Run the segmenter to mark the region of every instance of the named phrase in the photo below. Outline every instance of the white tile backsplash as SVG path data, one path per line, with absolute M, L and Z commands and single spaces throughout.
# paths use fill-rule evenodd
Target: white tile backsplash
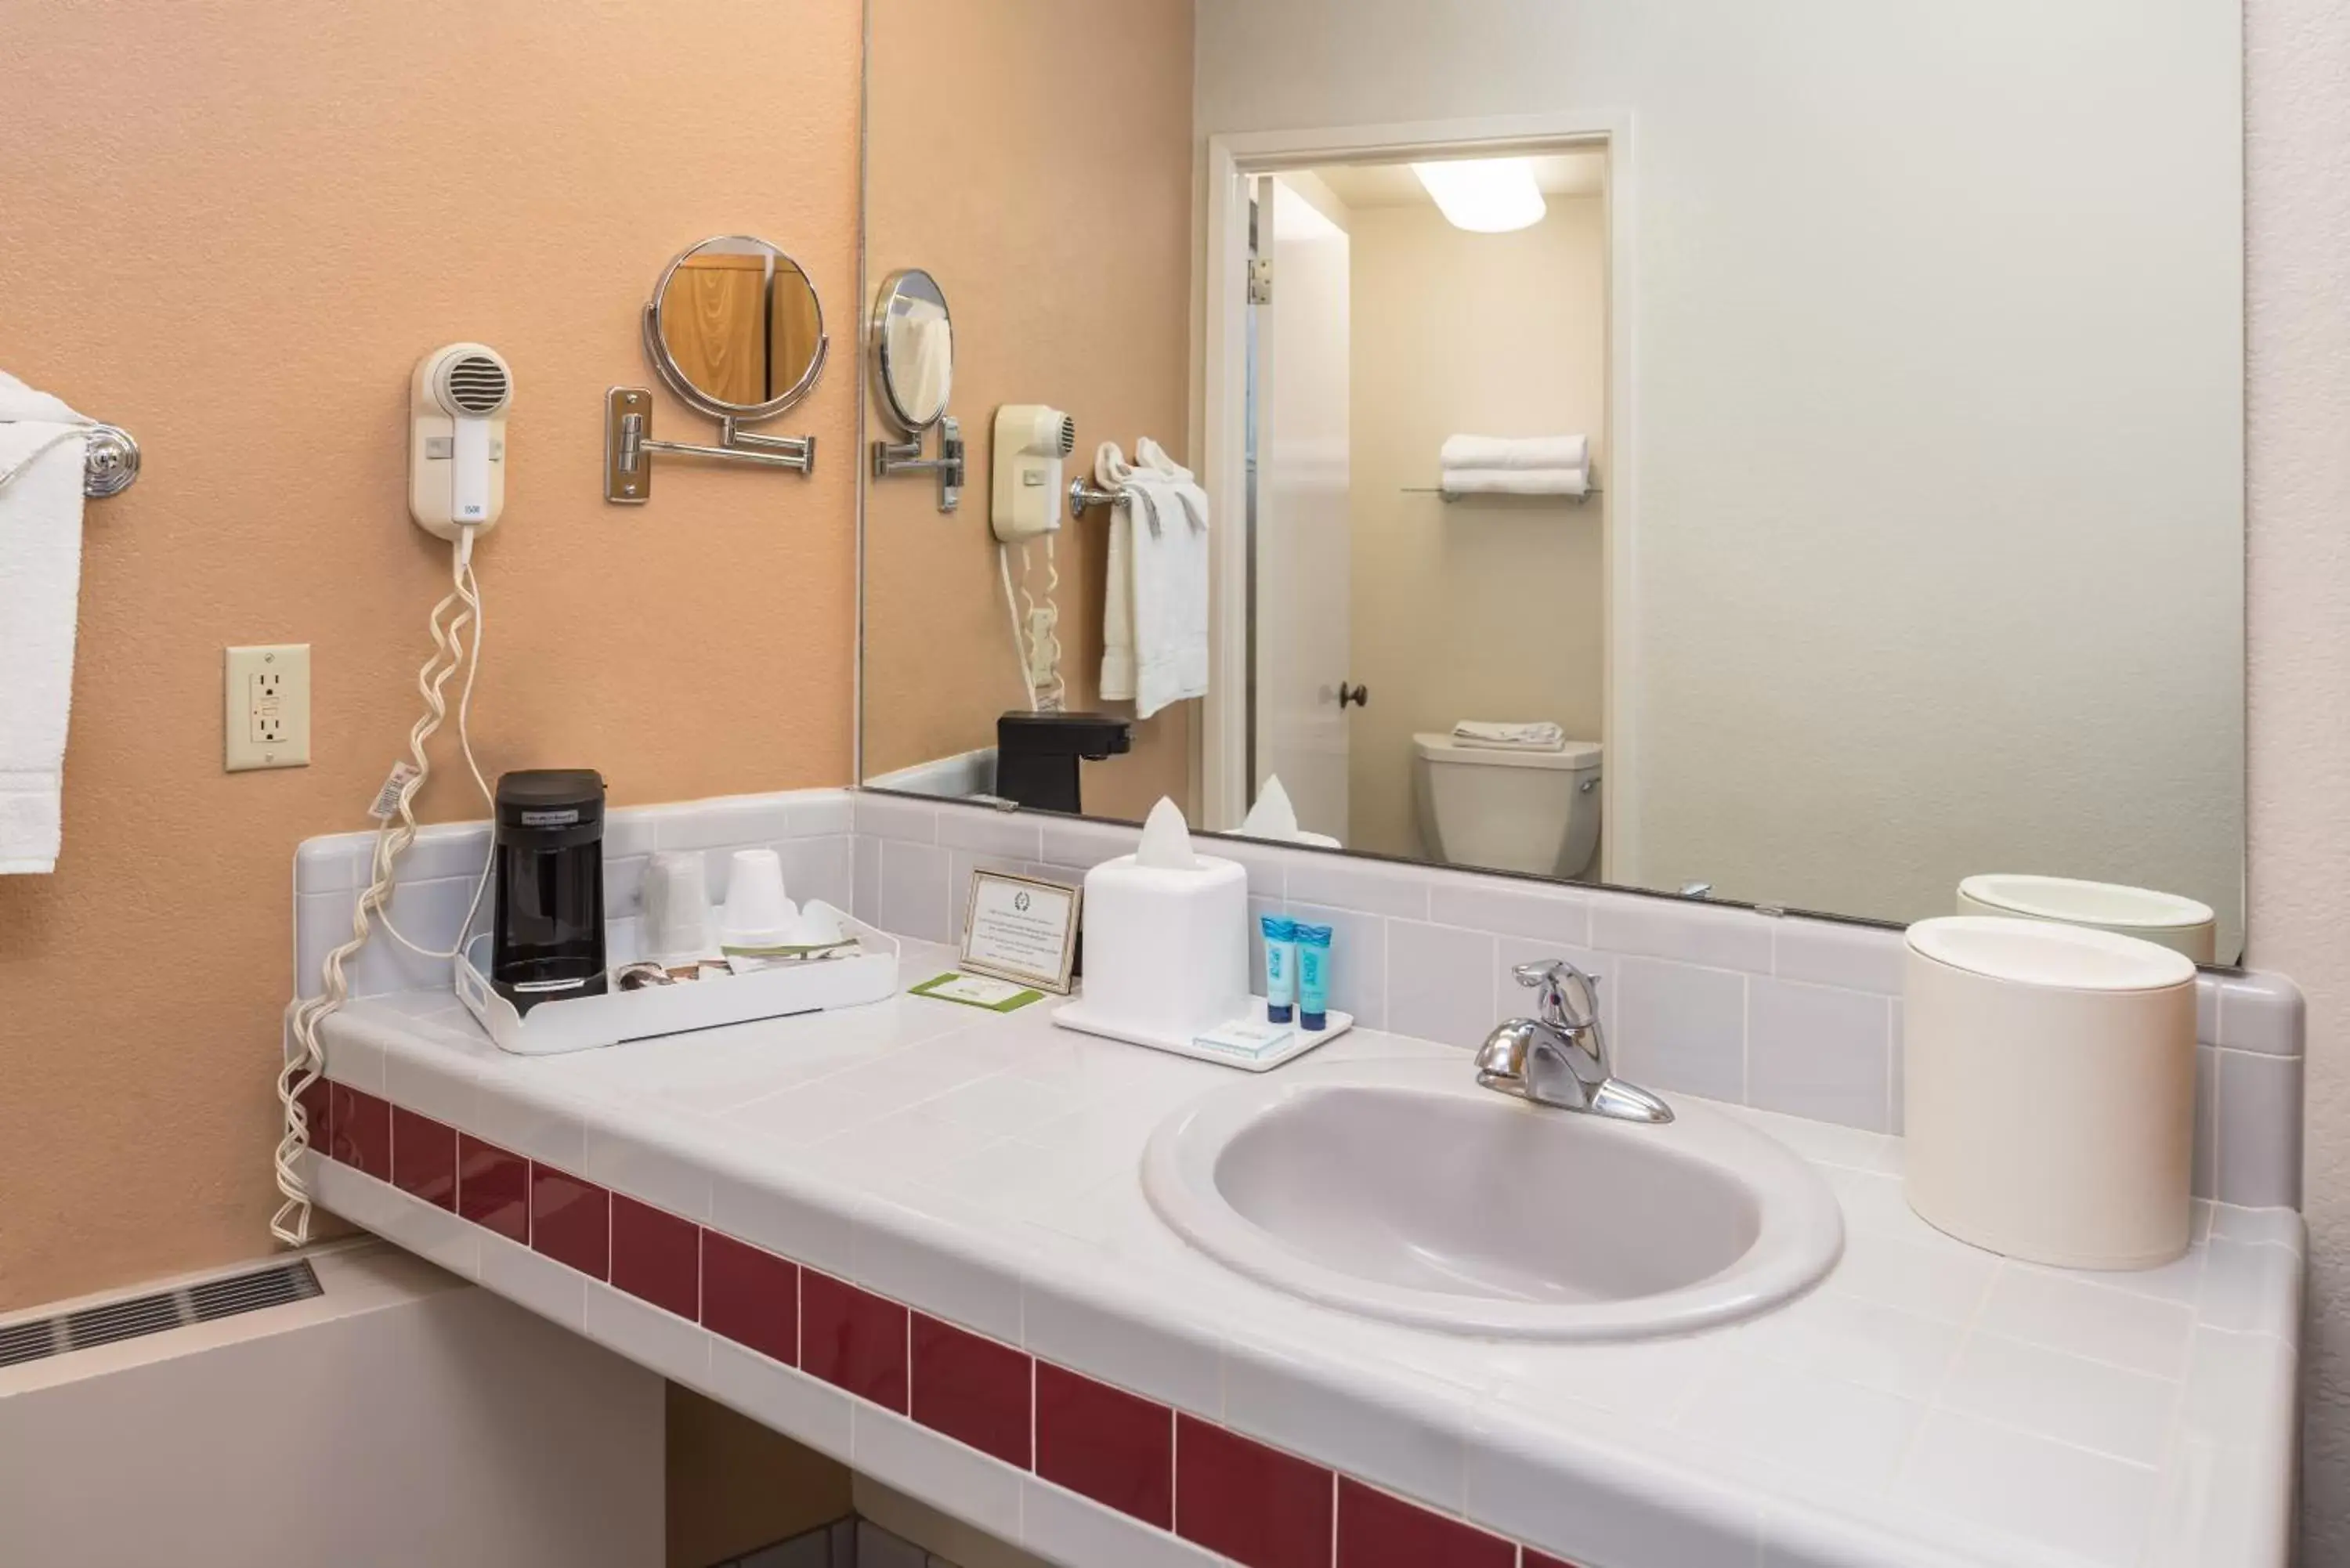
M 1901 934 L 1897 930 L 1443 867 L 1348 858 L 1299 846 L 1222 838 L 1201 845 L 1248 867 L 1253 915 L 1276 909 L 1334 926 L 1333 1002 L 1367 1026 L 1419 1033 L 1466 1048 L 1528 1002 L 1506 975 L 1511 964 L 1563 956 L 1605 976 L 1601 1008 L 1627 1077 L 1879 1132 L 1902 1130 Z M 1136 826 L 845 790 L 822 789 L 613 810 L 606 825 L 608 913 L 617 925 L 639 913 L 644 855 L 656 846 L 703 848 L 713 862 L 712 896 L 723 897 L 725 863 L 734 847 L 775 846 L 795 898 L 820 897 L 904 935 L 951 940 L 969 869 L 983 862 L 1075 882 L 1093 865 L 1134 847 Z M 2252 973 L 2201 978 L 2195 1193 L 2241 1206 L 2298 1203 L 2304 1012 L 2300 992 L 2282 976 Z M 322 955 L 347 937 L 375 836 L 360 833 L 308 840 L 295 857 L 296 995 L 316 994 Z M 421 946 L 446 948 L 487 847 L 484 823 L 429 826 L 401 864 L 395 919 Z M 446 961 L 421 960 L 379 936 L 348 966 L 355 994 L 446 984 Z
M 2301 1056 L 2305 1025 L 2304 1002 L 2298 989 L 2282 977 L 2260 972 L 2203 981 L 2205 989 L 2218 991 L 2218 1033 L 2210 1043 L 2231 1049 L 2276 1055 Z
M 1582 892 L 1555 886 L 1469 875 L 1432 882 L 1430 892 L 1431 919 L 1439 923 L 1580 948 L 1591 945 L 1591 902 Z
M 1617 1071 L 1627 1079 L 1656 1089 L 1675 1090 L 1742 1104 L 1746 1100 L 1746 974 L 1648 958 L 1630 957 L 1616 965 L 1618 1023 L 1614 1045 Z
M 937 827 L 937 842 L 945 846 L 1013 861 L 1035 861 L 1041 856 L 1042 828 L 1035 814 L 956 811 L 940 814 Z
M 1665 959 L 1750 973 L 1771 973 L 1773 923 L 1751 912 L 1710 907 L 1695 902 L 1634 896 L 1599 898 L 1592 909 L 1592 946 L 1602 950 Z
M 1463 1045 L 1474 1045 L 1502 1015 L 1497 999 L 1498 965 L 1496 938 L 1489 932 L 1398 919 L 1388 925 L 1386 1027 L 1392 1032 Z
M 1286 868 L 1285 895 L 1292 902 L 1336 908 L 1367 913 L 1425 919 L 1430 910 L 1430 880 L 1418 868 L 1325 854 L 1297 857 Z
M 1388 921 L 1378 916 L 1354 910 L 1291 902 L 1286 911 L 1295 919 L 1330 927 L 1333 932 L 1326 999 L 1329 1008 L 1352 1013 L 1359 1027 L 1387 1029 L 1387 942 Z
M 1747 1103 L 1760 1107 L 1880 1132 L 1889 1130 L 1890 999 L 1884 995 L 1756 976 L 1748 981 Z
M 948 892 L 949 852 L 933 845 L 889 839 L 883 843 L 879 878 L 879 925 L 889 930 L 924 940 L 943 941 L 949 939 L 950 924 Z
M 2249 1207 L 2299 1206 L 2301 1193 L 2303 1106 L 2303 1064 L 2301 1059 L 2222 1048 L 2215 1052 L 2218 1080 L 2214 1119 L 2230 1129 L 2268 1128 L 2268 1136 L 2222 1136 L 2217 1140 L 2214 1195 L 2220 1202 Z

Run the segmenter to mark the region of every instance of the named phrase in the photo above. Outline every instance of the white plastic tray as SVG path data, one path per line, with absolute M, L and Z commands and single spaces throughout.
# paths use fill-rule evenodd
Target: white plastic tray
M 519 1054 L 557 1054 L 608 1046 L 622 1042 L 886 1000 L 897 992 L 900 949 L 898 940 L 844 915 L 842 928 L 859 940 L 863 950 L 856 956 L 684 983 L 543 1002 L 523 1013 L 492 988 L 487 976 L 489 934 L 472 938 L 453 964 L 455 992 L 500 1048 Z
M 1298 1027 L 1288 1041 L 1263 1055 L 1253 1057 L 1199 1044 L 1191 1034 L 1175 1034 L 1093 1015 L 1082 996 L 1054 1010 L 1051 1020 L 1057 1026 L 1254 1073 L 1268 1071 L 1315 1049 L 1353 1028 L 1354 1015 L 1336 1010 L 1326 1012 L 1325 1029 L 1309 1032 Z M 1263 998 L 1253 998 L 1256 1017 L 1263 1017 Z

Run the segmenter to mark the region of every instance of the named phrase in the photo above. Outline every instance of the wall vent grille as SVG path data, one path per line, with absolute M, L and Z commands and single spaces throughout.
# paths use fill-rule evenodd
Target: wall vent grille
M 163 1292 L 99 1304 L 52 1318 L 0 1326 L 0 1367 L 313 1298 L 323 1292 L 308 1262 L 297 1261 Z

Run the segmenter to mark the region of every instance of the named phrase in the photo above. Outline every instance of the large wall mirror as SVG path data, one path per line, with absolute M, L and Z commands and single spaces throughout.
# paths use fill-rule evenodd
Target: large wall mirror
M 1869 4 L 1477 0 L 1444 7 L 1315 0 L 1017 0 L 977 9 L 868 0 L 867 278 L 921 267 L 953 303 L 952 408 L 969 440 L 968 503 L 947 514 L 926 486 L 866 482 L 861 773 L 868 786 L 959 797 L 998 795 L 1005 746 L 1061 748 L 1088 815 L 1133 819 L 1169 794 L 1204 828 L 1237 830 L 1279 778 L 1297 828 L 1355 851 L 1898 922 L 1953 910 L 1968 878 L 2050 877 L 2153 890 L 2210 913 L 2210 957 L 2240 956 L 2243 909 L 2241 73 L 2239 0 L 2132 8 L 1992 3 L 1945 11 Z M 1062 89 L 1116 59 L 1115 91 L 1081 105 Z M 2013 880 L 1974 884 L 1994 904 L 2063 894 Z M 1039 410 L 1068 420 L 1066 456 L 1034 440 Z

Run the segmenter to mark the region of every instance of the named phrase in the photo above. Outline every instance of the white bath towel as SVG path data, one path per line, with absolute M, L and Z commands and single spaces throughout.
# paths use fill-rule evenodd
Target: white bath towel
M 1441 444 L 1439 465 L 1446 470 L 1527 469 L 1575 469 L 1589 467 L 1588 436 L 1578 434 L 1525 438 L 1511 438 L 1455 433 Z
M 1452 729 L 1452 739 L 1462 746 L 1490 749 L 1556 752 L 1564 749 L 1565 737 L 1561 725 L 1548 722 L 1516 722 L 1461 721 Z
M 86 427 L 91 422 L 56 399 L 0 371 L 0 669 L 7 674 L 0 688 L 0 873 L 53 873 L 61 843 L 62 764 L 68 729 L 80 565 Z
M 1173 702 L 1204 696 L 1208 691 L 1210 576 L 1208 499 L 1190 471 L 1171 460 L 1153 439 L 1138 440 L 1134 472 L 1128 483 L 1135 515 L 1130 532 L 1136 656 L 1135 699 L 1138 717 L 1147 718 Z
M 1175 493 L 1183 512 L 1193 527 L 1204 535 L 1208 526 L 1209 504 L 1205 490 L 1196 483 L 1192 471 L 1174 462 L 1152 438 L 1145 437 L 1139 440 L 1136 452 L 1136 467 L 1154 472 L 1162 477 Z
M 1591 490 L 1587 467 L 1548 469 L 1443 469 L 1438 485 L 1445 494 L 1501 494 L 1586 496 Z
M 1133 619 L 1132 544 L 1133 507 L 1141 504 L 1139 498 L 1127 507 L 1114 507 L 1110 510 L 1107 546 L 1103 622 L 1104 651 L 1097 694 L 1104 701 L 1133 701 L 1135 694 L 1136 659 Z M 1135 470 L 1117 441 L 1105 441 L 1097 448 L 1094 467 L 1095 483 L 1114 492 L 1129 484 Z

